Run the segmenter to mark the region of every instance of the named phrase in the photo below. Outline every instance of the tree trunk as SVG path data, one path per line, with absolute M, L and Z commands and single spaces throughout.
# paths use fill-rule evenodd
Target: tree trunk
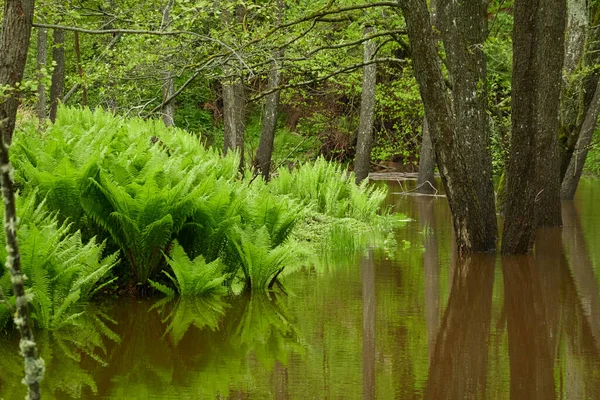
M 554 204 L 555 198 L 546 197 L 540 190 L 549 191 L 557 189 L 552 186 L 539 188 L 542 182 L 555 180 L 556 168 L 540 164 L 543 157 L 535 157 L 542 151 L 541 144 L 552 146 L 551 136 L 555 134 L 554 121 L 542 121 L 555 115 L 560 91 L 550 79 L 560 80 L 560 70 L 562 62 L 547 60 L 549 53 L 558 58 L 562 51 L 563 42 L 554 35 L 564 35 L 564 8 L 565 0 L 516 0 L 514 8 L 512 109 L 512 126 L 511 147 L 507 172 L 506 213 L 502 250 L 503 254 L 526 253 L 533 244 L 533 235 L 537 219 L 530 217 L 536 215 L 536 196 L 543 196 L 549 204 Z M 546 36 L 551 36 L 559 43 L 552 52 L 552 44 Z M 548 168 L 551 172 L 539 171 Z M 555 155 L 552 148 L 547 150 Z M 538 172 L 541 178 L 535 177 Z M 543 206 L 542 211 L 549 207 Z M 530 162 L 537 159 L 535 163 Z
M 376 64 L 374 63 L 363 67 L 363 78 L 361 102 L 360 121 L 358 131 L 356 154 L 354 169 L 357 185 L 368 177 L 370 169 L 370 158 L 372 145 L 376 87 Z M 377 45 L 374 40 L 369 40 L 364 43 L 364 62 L 367 63 L 374 57 Z M 374 33 L 373 27 L 365 27 L 364 32 L 364 36 L 368 36 Z
M 78 71 L 80 78 L 83 82 L 84 77 L 84 73 L 82 65 L 80 47 L 79 32 L 74 32 L 75 48 L 75 52 L 77 64 Z M 86 85 L 82 82 L 82 107 L 86 107 L 87 103 L 87 90 Z
M 462 35 L 451 32 L 452 26 L 446 27 L 444 38 L 450 64 L 449 69 L 456 92 L 454 98 L 463 93 L 469 94 L 457 103 L 457 119 L 453 116 L 444 78 L 442 74 L 433 31 L 425 0 L 405 0 L 400 2 L 405 18 L 412 51 L 414 73 L 420 88 L 440 172 L 452 213 L 459 254 L 495 249 L 496 221 L 491 174 L 491 163 L 487 154 L 489 150 L 487 120 L 487 113 L 481 113 L 485 90 L 484 80 L 485 60 L 481 52 L 481 38 L 485 38 L 485 7 L 481 3 L 476 5 L 466 2 L 448 4 L 449 0 L 438 3 L 440 14 L 440 24 L 456 22 L 466 34 Z M 471 156 L 474 148 L 483 150 L 479 157 Z M 468 121 L 473 121 L 477 129 L 467 125 Z M 444 8 L 445 18 L 441 15 Z M 481 28 L 484 32 L 475 32 Z
M 565 200 L 573 200 L 583 169 L 587 155 L 594 133 L 600 111 L 600 81 L 599 81 L 592 101 L 588 110 L 575 148 L 561 186 L 561 198 Z
M 588 25 L 588 20 L 586 0 L 567 0 L 567 24 L 565 42 L 564 74 L 568 76 L 575 71 L 584 53 L 585 44 Z
M 564 58 L 564 45 L 566 17 L 566 0 L 540 0 L 540 6 L 538 10 L 539 26 L 537 56 L 537 105 L 536 160 L 536 181 L 535 214 L 537 227 L 556 227 L 562 225 L 561 214 L 560 190 L 561 182 L 561 170 L 558 140 L 560 95 L 561 91 L 562 73 Z
M 578 61 L 577 66 L 567 77 L 561 98 L 559 139 L 561 164 L 561 179 L 564 178 L 575 148 L 578 139 L 582 131 L 582 127 L 591 104 L 600 75 L 597 66 L 600 62 L 600 4 L 593 3 L 581 10 L 580 0 L 569 2 L 569 21 L 590 18 L 586 23 L 585 28 L 579 28 L 585 31 L 585 42 L 583 53 Z M 579 53 L 580 32 L 571 26 L 568 32 L 567 46 L 574 46 L 574 48 L 566 47 L 568 72 L 572 67 L 571 58 L 575 58 L 575 55 Z M 587 13 L 582 18 L 581 13 Z M 573 14 L 577 15 L 576 19 Z
M 227 81 L 222 83 L 223 99 L 224 141 L 224 153 L 226 154 L 230 149 L 239 151 L 240 155 L 240 163 L 239 168 L 242 173 L 244 169 L 244 146 L 245 116 L 246 102 L 245 98 L 243 78 L 234 76 L 237 75 L 235 64 L 224 67 L 224 75 L 228 76 Z M 233 29 L 233 15 L 227 10 L 222 10 L 222 19 L 223 23 Z M 243 7 L 236 7 L 235 18 L 237 24 L 243 21 L 244 12 Z
M 170 127 L 175 126 L 174 121 L 175 106 L 174 101 L 169 101 L 167 104 L 166 100 L 172 97 L 175 92 L 173 74 L 171 68 L 167 68 L 163 73 L 163 80 L 162 103 L 163 101 L 162 118 L 165 126 Z M 172 4 L 169 0 L 163 11 L 163 15 L 161 27 L 161 30 L 168 29 L 172 22 L 170 11 Z
M 53 53 L 53 61 L 55 64 L 52 77 L 50 92 L 50 110 L 49 119 L 54 123 L 56 119 L 57 109 L 62 93 L 64 84 L 65 68 L 64 36 L 64 31 L 61 29 L 54 29 L 53 36 L 54 41 L 52 55 Z
M 0 85 L 12 88 L 21 81 L 27 56 L 27 49 L 30 38 L 34 0 L 4 0 L 4 12 L 2 22 L 2 35 L 0 45 Z M 2 126 L 2 130 L 6 143 L 10 145 L 15 126 L 16 114 L 19 102 L 19 93 L 9 89 L 8 93 L 2 89 L 2 94 L 12 95 L 5 101 L 0 101 L 0 121 L 5 121 Z
M 426 116 L 423 119 L 421 148 L 419 158 L 419 173 L 417 182 L 418 192 L 423 193 L 434 193 L 435 191 L 434 183 L 435 175 L 435 152 Z
M 28 306 L 28 300 L 25 292 L 24 279 L 21 269 L 21 258 L 18 246 L 17 233 L 17 223 L 15 191 L 12 175 L 13 169 L 9 157 L 9 147 L 14 130 L 19 99 L 17 91 L 11 90 L 8 99 L 0 103 L 0 179 L 4 208 L 4 224 L 8 256 L 5 264 L 11 276 L 16 303 L 16 314 L 14 320 L 15 325 L 19 330 L 21 336 L 20 349 L 24 358 L 25 370 L 24 382 L 28 385 L 28 399 L 40 399 L 40 384 L 44 371 L 44 361 L 37 356 L 37 346 L 31 329 Z M 0 64 L 0 86 L 13 88 L 21 81 L 26 61 L 32 26 L 34 7 L 34 0 L 5 0 L 0 43 L 0 53 L 2 57 Z
M 47 63 L 47 47 L 48 31 L 44 28 L 38 28 L 37 37 L 37 52 L 36 67 L 38 83 L 38 87 L 37 92 L 38 96 L 38 100 L 36 108 L 36 113 L 41 124 L 45 121 L 46 115 L 47 100 L 46 87 L 44 83 L 45 75 L 43 71 L 46 67 Z
M 260 173 L 263 177 L 265 181 L 269 181 L 274 141 L 277 123 L 277 117 L 280 99 L 280 91 L 278 90 L 266 96 L 263 115 L 261 135 L 255 161 L 256 174 Z M 272 90 L 278 87 L 281 83 L 280 59 L 283 57 L 283 51 L 274 51 L 274 59 L 269 73 L 268 90 Z M 281 24 L 283 20 L 283 16 L 285 5 L 283 0 L 277 0 L 277 24 Z
M 278 90 L 266 96 L 266 100 L 263 115 L 261 135 L 255 161 L 255 165 L 258 174 L 259 172 L 267 182 L 270 177 L 270 172 L 274 140 L 277 122 L 277 117 L 280 98 L 280 91 Z M 269 74 L 268 91 L 278 87 L 281 82 L 281 73 L 279 69 L 279 61 L 274 61 Z M 283 54 L 279 51 L 275 57 L 279 57 Z

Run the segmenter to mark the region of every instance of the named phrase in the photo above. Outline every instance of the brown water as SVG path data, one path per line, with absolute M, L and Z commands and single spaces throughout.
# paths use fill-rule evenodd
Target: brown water
M 48 371 L 44 386 L 45 398 L 178 399 L 553 399 L 600 399 L 600 246 L 596 246 L 600 237 L 600 181 L 583 180 L 576 201 L 563 204 L 564 229 L 545 230 L 538 235 L 534 256 L 503 258 L 485 254 L 458 263 L 454 256 L 449 212 L 445 199 L 390 195 L 390 203 L 414 220 L 396 232 L 400 249 L 392 255 L 383 251 L 368 251 L 321 268 L 295 272 L 285 278 L 288 295 L 272 299 L 263 296 L 239 297 L 228 302 L 200 300 L 165 304 L 127 300 L 90 309 L 80 327 L 68 332 L 38 334 Z M 26 391 L 20 383 L 21 361 L 15 351 L 15 338 L 0 340 L 0 399 L 21 399 Z M 398 185 L 389 184 L 392 192 L 401 190 Z M 404 251 L 403 239 L 412 244 Z

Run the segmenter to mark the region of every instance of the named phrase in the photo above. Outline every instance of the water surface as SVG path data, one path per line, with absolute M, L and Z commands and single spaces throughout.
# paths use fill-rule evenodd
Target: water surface
M 449 211 L 444 198 L 389 195 L 390 204 L 414 220 L 397 231 L 398 251 L 368 250 L 313 268 L 297 271 L 284 278 L 288 295 L 240 297 L 227 300 L 202 300 L 167 303 L 121 299 L 113 304 L 91 307 L 78 328 L 62 332 L 37 334 L 48 370 L 44 385 L 44 398 L 181 399 L 600 399 L 600 294 L 599 290 L 600 234 L 600 182 L 583 179 L 576 201 L 563 204 L 564 228 L 539 231 L 534 255 L 502 258 L 494 255 L 479 255 L 459 262 L 455 257 Z M 0 399 L 23 398 L 26 389 L 21 384 L 21 360 L 16 353 L 16 337 L 0 338 Z M 391 193 L 403 190 L 399 184 L 390 183 Z

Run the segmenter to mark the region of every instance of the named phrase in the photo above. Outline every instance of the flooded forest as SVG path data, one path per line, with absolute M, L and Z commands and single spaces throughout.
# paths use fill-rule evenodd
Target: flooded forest
M 600 0 L 371 0 L 190 1 L 186 0 L 3 0 L 0 14 L 0 185 L 3 207 L 0 255 L 0 399 L 600 399 L 600 247 L 600 179 Z

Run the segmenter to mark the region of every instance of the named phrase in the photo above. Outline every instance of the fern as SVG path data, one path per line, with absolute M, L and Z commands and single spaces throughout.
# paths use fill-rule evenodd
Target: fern
M 207 264 L 201 255 L 192 260 L 189 259 L 182 246 L 175 242 L 170 255 L 165 257 L 174 275 L 172 275 L 165 271 L 165 273 L 173 283 L 178 293 L 182 296 L 198 296 L 212 294 L 225 294 L 225 289 L 223 283 L 227 276 L 222 273 L 223 265 L 218 259 Z M 166 292 L 157 287 L 158 291 Z

